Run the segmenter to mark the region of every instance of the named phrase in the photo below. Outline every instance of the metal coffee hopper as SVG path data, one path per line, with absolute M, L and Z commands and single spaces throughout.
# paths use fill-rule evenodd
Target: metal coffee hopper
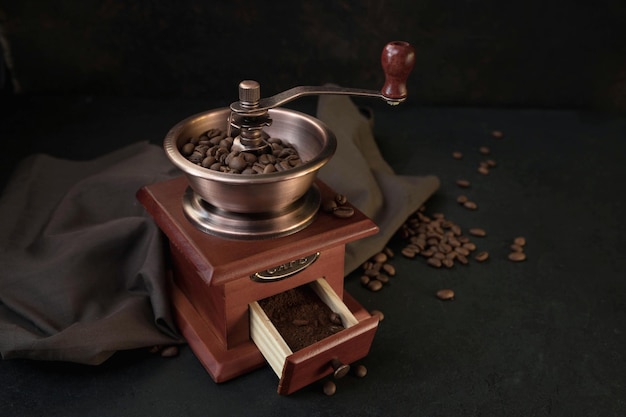
M 351 218 L 343 219 L 319 210 L 321 201 L 334 198 L 336 193 L 316 178 L 319 169 L 330 160 L 336 149 L 336 137 L 324 123 L 306 114 L 277 107 L 305 95 L 333 94 L 381 98 L 394 106 L 407 98 L 406 80 L 415 62 L 415 51 L 407 42 L 391 42 L 384 47 L 381 58 L 386 81 L 381 91 L 325 86 L 319 87 L 303 86 L 290 89 L 269 98 L 261 98 L 260 87 L 256 81 L 242 81 L 239 86 L 239 100 L 224 108 L 194 115 L 175 125 L 166 135 L 164 146 L 167 156 L 185 174 L 179 178 L 143 187 L 138 193 L 138 198 L 168 239 L 172 274 L 170 289 L 173 311 L 181 332 L 196 356 L 216 382 L 225 381 L 269 363 L 279 378 L 278 393 L 288 394 L 333 373 L 338 364 L 348 364 L 367 356 L 378 324 L 378 319 L 372 316 L 343 289 L 345 244 L 377 233 L 378 227 L 357 209 Z M 309 347 L 292 352 L 260 308 L 257 301 L 303 285 L 311 286 L 318 296 L 340 316 L 345 329 Z M 266 174 L 237 174 L 214 171 L 192 163 L 183 156 L 180 150 L 189 137 L 198 136 L 212 128 L 226 130 L 234 138 L 233 145 L 235 149 L 260 155 L 268 151 L 268 137 L 278 137 L 290 143 L 297 149 L 303 163 L 288 170 Z

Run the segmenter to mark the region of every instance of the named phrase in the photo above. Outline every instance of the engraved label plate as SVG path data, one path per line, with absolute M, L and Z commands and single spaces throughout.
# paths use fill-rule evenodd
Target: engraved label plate
M 281 280 L 297 274 L 308 267 L 316 261 L 320 255 L 318 251 L 317 253 L 296 259 L 288 262 L 256 273 L 250 276 L 251 280 L 262 282 L 268 282 Z

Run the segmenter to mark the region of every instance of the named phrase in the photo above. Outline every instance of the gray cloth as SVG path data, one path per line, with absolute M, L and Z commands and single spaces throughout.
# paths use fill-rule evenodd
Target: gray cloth
M 337 192 L 345 195 L 351 203 L 374 221 L 381 228 L 378 234 L 348 244 L 346 248 L 345 273 L 353 271 L 370 257 L 383 249 L 387 243 L 408 217 L 420 207 L 438 188 L 440 183 L 436 176 L 428 175 L 418 177 L 397 175 L 382 156 L 376 143 L 372 129 L 373 120 L 365 117 L 347 96 L 328 95 L 320 97 L 318 102 L 317 117 L 326 124 L 336 135 L 338 144 L 336 153 L 329 163 L 320 170 L 319 177 Z
M 45 155 L 34 155 L 21 163 L 0 200 L 0 353 L 4 359 L 20 357 L 35 359 L 67 361 L 98 365 L 119 350 L 182 342 L 170 314 L 165 275 L 162 235 L 136 199 L 134 194 L 144 185 L 172 178 L 180 174 L 167 160 L 161 146 L 139 143 L 91 161 L 80 162 L 56 159 Z M 372 218 L 382 229 L 378 235 L 350 244 L 347 249 L 346 273 L 380 250 L 406 218 L 424 202 L 438 187 L 437 177 L 398 177 L 382 158 L 375 143 L 369 121 L 362 116 L 348 97 L 320 98 L 318 116 L 334 130 L 338 139 L 337 153 L 319 177 Z
M 171 344 L 179 341 L 170 313 L 165 288 L 162 241 L 158 229 L 137 201 L 135 195 L 140 186 L 178 176 L 158 146 L 140 143 L 91 161 L 79 162 L 56 159 L 45 155 L 35 155 L 25 160 L 17 169 L 0 202 L 0 266 L 0 352 L 3 358 L 26 357 L 36 359 L 71 361 L 88 364 L 100 364 L 116 351 L 160 344 Z

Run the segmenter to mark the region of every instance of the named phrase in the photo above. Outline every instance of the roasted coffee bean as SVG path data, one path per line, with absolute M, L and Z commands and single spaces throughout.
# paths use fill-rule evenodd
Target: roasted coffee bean
M 460 255 L 467 256 L 471 253 L 470 252 L 469 249 L 462 247 L 457 247 L 453 250 Z
M 396 275 L 396 271 L 395 267 L 392 264 L 386 263 L 384 264 L 383 264 L 382 268 L 385 272 L 386 274 L 390 276 L 394 276 Z
M 366 286 L 368 285 L 372 278 L 366 275 L 362 275 L 360 278 L 360 281 L 361 285 Z
M 510 247 L 511 250 L 515 252 L 523 252 L 523 247 L 517 244 L 512 244 Z
M 383 285 L 384 284 L 380 281 L 376 279 L 373 279 L 368 283 L 367 288 L 370 290 L 374 292 L 376 292 L 382 289 Z
M 382 252 L 378 253 L 379 254 L 374 255 L 373 260 L 375 262 L 381 263 L 381 264 L 386 262 L 388 258 L 386 254 Z
M 362 378 L 366 376 L 367 374 L 367 369 L 364 365 L 360 364 L 356 366 L 355 366 L 353 370 L 355 376 Z
M 489 253 L 485 251 L 482 251 L 475 255 L 474 259 L 479 262 L 481 262 L 486 261 L 489 257 Z
M 499 130 L 495 130 L 491 132 L 492 137 L 496 139 L 502 139 L 504 136 L 503 132 Z
M 454 262 L 453 260 L 449 258 L 446 258 L 441 261 L 442 265 L 446 267 L 447 268 L 452 268 L 454 264 Z
M 460 187 L 465 188 L 470 187 L 471 183 L 467 180 L 463 179 L 460 179 L 456 181 L 456 184 Z
M 488 167 L 495 167 L 497 165 L 495 161 L 496 160 L 491 159 L 487 159 L 489 160 L 486 160 L 486 163 Z
M 489 168 L 485 166 L 479 166 L 477 170 L 480 174 L 484 175 L 488 175 L 489 173 Z
M 464 207 L 470 210 L 475 210 L 479 207 L 478 206 L 475 202 L 471 201 L 465 201 L 463 204 Z
M 463 154 L 460 152 L 458 151 L 456 151 L 452 153 L 452 156 L 453 158 L 458 160 L 463 158 Z
M 389 281 L 389 276 L 385 275 L 387 274 L 382 274 L 377 275 L 375 279 L 383 283 L 383 284 L 387 284 Z
M 405 257 L 411 259 L 415 258 L 415 257 L 417 253 L 416 251 L 410 248 L 409 248 L 406 247 L 401 250 L 401 254 Z
M 195 148 L 195 145 L 192 143 L 187 143 L 182 147 L 181 152 L 184 156 L 190 156 L 193 152 Z
M 521 237 L 517 237 L 514 239 L 514 243 L 520 246 L 525 246 L 526 242 L 526 239 L 524 237 L 520 236 Z
M 370 311 L 370 315 L 378 318 L 379 322 L 381 322 L 383 321 L 385 317 L 381 310 L 374 309 Z
M 178 356 L 179 352 L 179 348 L 177 346 L 174 345 L 163 348 L 160 353 L 161 357 L 169 358 Z
M 441 289 L 436 292 L 436 297 L 441 300 L 447 301 L 452 300 L 454 299 L 455 295 L 454 291 L 451 289 Z
M 338 207 L 336 201 L 334 200 L 327 199 L 322 202 L 322 209 L 324 212 L 331 213 Z
M 323 391 L 325 395 L 329 396 L 333 396 L 336 392 L 336 384 L 332 381 L 328 380 L 330 381 L 326 381 L 323 385 Z
M 442 265 L 442 264 L 441 260 L 433 257 L 429 258 L 428 257 L 427 264 L 429 265 L 436 268 L 440 268 Z
M 467 242 L 462 245 L 462 247 L 469 250 L 469 251 L 473 251 L 476 250 L 476 245 L 472 242 Z
M 526 258 L 526 254 L 523 252 L 512 252 L 508 255 L 508 259 L 512 261 L 517 262 L 524 261 Z
M 461 264 L 466 265 L 469 263 L 469 262 L 466 256 L 459 254 L 456 257 L 456 258 Z
M 343 205 L 347 204 L 347 200 L 348 201 L 346 196 L 341 194 L 336 194 L 335 199 L 338 205 Z
M 392 258 L 394 257 L 394 253 L 392 249 L 388 247 L 385 247 L 383 250 L 383 252 L 389 257 L 387 258 Z
M 340 206 L 336 208 L 332 212 L 335 217 L 342 218 L 349 218 L 353 216 L 354 214 L 354 210 L 352 207 L 348 206 Z
M 469 231 L 470 234 L 474 236 L 481 237 L 485 237 L 487 234 L 485 230 L 481 228 L 470 228 Z
M 370 277 L 370 278 L 374 278 L 380 274 L 379 270 L 373 267 L 372 267 L 363 271 L 364 275 Z
M 432 258 L 437 259 L 441 261 L 445 259 L 446 257 L 444 253 L 440 252 L 435 252 L 432 257 Z
M 490 148 L 487 146 L 482 146 L 479 148 L 479 152 L 484 155 L 486 155 L 490 154 Z
M 252 152 L 230 152 L 234 140 L 219 129 L 212 129 L 196 137 L 189 138 L 187 142 L 181 146 L 180 151 L 190 162 L 215 171 L 234 174 L 244 173 L 248 175 L 268 174 L 277 171 L 284 171 L 303 164 L 296 149 L 291 145 L 277 138 L 269 138 L 273 154 L 264 154 L 258 157 Z M 209 156 L 214 157 L 216 161 L 205 160 Z

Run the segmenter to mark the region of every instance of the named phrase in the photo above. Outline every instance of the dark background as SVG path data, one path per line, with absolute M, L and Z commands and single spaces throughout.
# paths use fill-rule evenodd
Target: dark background
M 487 264 L 439 271 L 396 256 L 397 279 L 380 294 L 360 288 L 358 273 L 346 278 L 346 289 L 368 309 L 379 308 L 386 314 L 365 363 L 371 373 L 364 380 L 343 379 L 335 396 L 327 399 L 316 383 L 286 398 L 275 394 L 277 379 L 268 367 L 221 384 L 214 384 L 187 346 L 176 359 L 164 359 L 139 351 L 120 352 L 99 367 L 16 359 L 0 361 L 0 416 L 338 415 L 349 416 L 623 416 L 626 409 L 626 280 L 624 204 L 626 165 L 626 1 L 557 2 L 553 1 L 329 1 L 325 2 L 259 1 L 0 0 L 0 24 L 11 53 L 0 60 L 0 144 L 0 176 L 4 184 L 18 160 L 37 151 L 68 159 L 92 159 L 139 140 L 160 144 L 168 129 L 185 117 L 234 102 L 241 79 L 258 79 L 265 97 L 297 85 L 335 83 L 350 87 L 379 88 L 384 80 L 379 61 L 382 47 L 390 40 L 409 40 L 417 50 L 417 63 L 409 81 L 408 102 L 395 108 L 370 100 L 376 114 L 375 135 L 384 157 L 400 175 L 436 174 L 443 186 L 429 202 L 431 212 L 442 212 L 464 227 L 479 225 L 491 233 L 483 245 L 492 254 Z M 458 176 L 470 176 L 481 209 L 472 214 L 455 203 Z M 528 261 L 514 265 L 504 258 L 510 239 L 520 233 L 528 237 Z M 481 145 L 490 145 L 499 166 L 486 179 L 473 172 Z M 453 303 L 441 303 L 432 294 L 444 286 L 458 293 Z M 313 114 L 315 102 L 302 99 L 292 103 Z M 462 164 L 449 156 L 455 149 L 467 155 Z M 493 128 L 506 132 L 502 142 L 489 136 Z
M 553 108 L 588 108 L 626 112 L 626 3 L 618 0 L 577 2 L 547 1 L 502 2 L 487 0 L 442 2 L 429 0 L 411 1 L 351 0 L 316 2 L 234 0 L 230 1 L 86 0 L 31 0 L 0 1 L 0 22 L 13 52 L 13 72 L 23 92 L 44 94 L 75 93 L 99 95 L 198 98 L 227 103 L 236 99 L 236 86 L 241 79 L 257 79 L 267 96 L 297 85 L 317 85 L 328 82 L 354 87 L 379 89 L 384 79 L 378 62 L 383 45 L 392 40 L 408 40 L 418 50 L 415 69 L 408 83 L 413 101 L 430 105 Z

